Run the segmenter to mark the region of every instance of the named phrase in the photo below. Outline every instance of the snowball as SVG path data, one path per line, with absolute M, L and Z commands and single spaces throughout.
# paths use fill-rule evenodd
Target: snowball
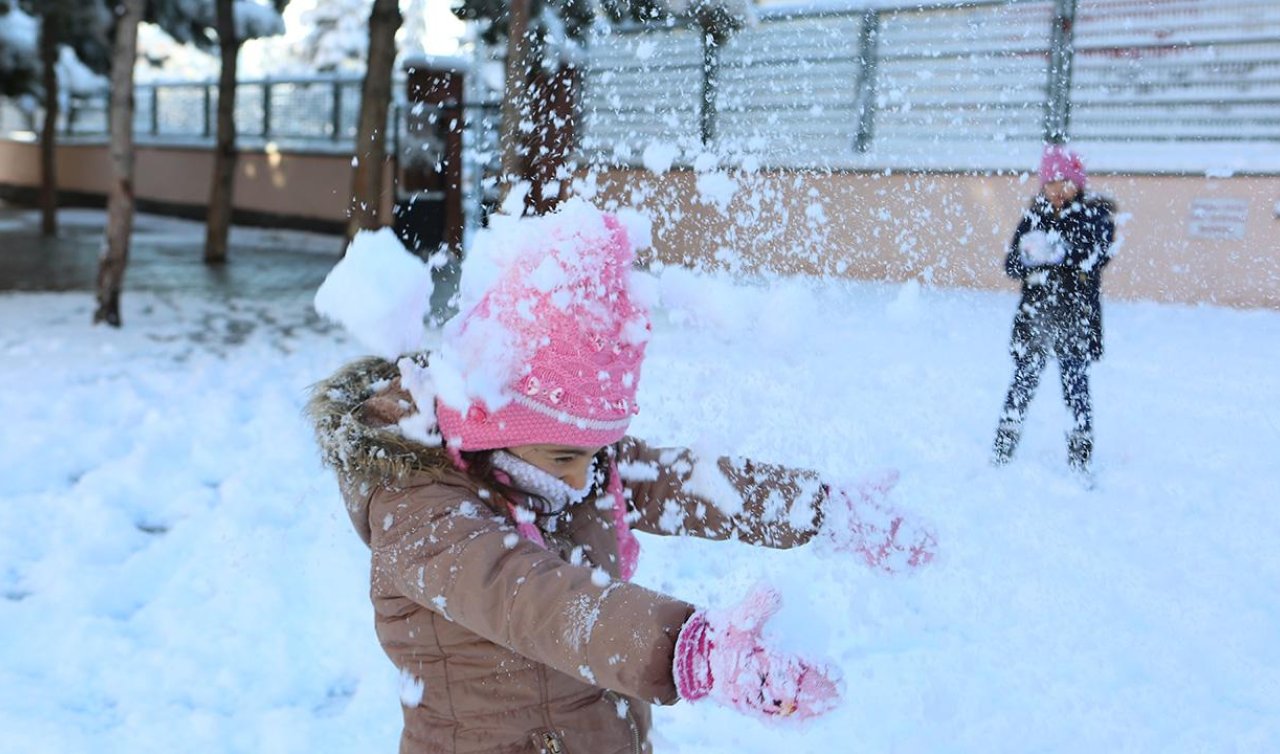
M 423 323 L 430 304 L 433 282 L 429 267 L 421 260 L 407 251 L 390 227 L 374 231 L 361 231 L 355 236 L 343 258 L 329 273 L 315 295 L 314 304 L 317 313 L 340 324 L 374 354 L 390 360 L 404 354 L 420 350 L 425 329 Z
M 441 441 L 436 420 L 435 403 L 437 391 L 429 369 L 410 358 L 402 358 L 397 364 L 401 376 L 400 381 L 401 387 L 409 393 L 417 410 L 414 414 L 403 418 L 398 422 L 398 427 L 404 436 L 430 446 L 438 445 Z
M 640 211 L 624 208 L 616 211 L 615 215 L 622 225 L 633 248 L 639 250 L 652 247 L 653 240 L 652 233 L 652 222 L 648 215 Z
M 695 459 L 692 471 L 685 486 L 686 491 L 712 502 L 727 516 L 733 516 L 742 512 L 744 503 L 743 496 L 725 475 L 719 465 L 719 460 L 714 451 L 700 451 L 695 449 Z
M 722 212 L 726 210 L 738 189 L 738 183 L 727 174 L 722 172 L 711 172 L 698 175 L 697 188 L 700 200 L 704 203 L 714 205 Z
M 423 699 L 425 691 L 425 682 L 402 668 L 399 675 L 399 691 L 401 702 L 405 707 L 414 708 L 420 705 Z
M 603 588 L 609 585 L 611 579 L 607 572 L 602 569 L 597 567 L 591 571 L 591 581 L 596 587 Z
M 679 147 L 674 143 L 662 141 L 654 141 L 647 145 L 643 152 L 642 161 L 645 168 L 650 171 L 659 174 L 668 172 L 679 154 Z

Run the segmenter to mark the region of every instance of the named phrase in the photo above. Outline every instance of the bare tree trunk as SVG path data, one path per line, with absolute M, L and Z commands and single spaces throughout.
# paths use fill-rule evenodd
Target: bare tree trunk
M 134 80 L 138 27 L 143 15 L 146 0 L 123 0 L 116 5 L 117 23 L 112 58 L 110 128 L 112 175 L 108 199 L 108 223 L 99 262 L 97 282 L 97 308 L 93 317 L 94 324 L 103 322 L 118 328 L 122 323 L 119 304 L 124 275 L 127 263 L 135 209 L 134 179 Z
M 526 158 L 524 177 L 531 183 L 525 201 L 525 212 L 534 215 L 550 214 L 569 195 L 570 157 L 576 142 L 579 72 L 572 64 L 561 64 L 550 72 L 540 64 L 537 71 L 530 77 L 526 95 L 529 101 L 527 109 L 532 128 L 522 135 Z M 540 61 L 544 59 L 540 52 L 533 57 Z
M 527 83 L 529 75 L 529 42 L 530 0 L 509 0 L 508 35 L 503 99 L 501 106 L 501 125 L 500 129 L 502 185 L 500 203 L 505 200 L 513 185 L 520 181 L 524 173 L 523 142 L 520 126 L 521 120 L 527 116 Z
M 42 76 L 44 92 L 44 118 L 41 134 L 41 168 L 42 176 L 39 197 L 39 202 L 42 214 L 42 234 L 47 237 L 57 236 L 57 181 L 56 170 L 57 122 L 59 113 L 58 80 L 56 67 L 59 49 L 59 30 L 64 21 L 62 4 L 65 0 L 51 0 L 42 15 L 39 47 L 42 66 Z
M 226 262 L 229 231 L 232 218 L 234 180 L 237 161 L 235 112 L 237 73 L 237 61 L 240 43 L 235 34 L 233 11 L 233 0 L 216 0 L 216 27 L 219 39 L 221 62 L 218 92 L 216 139 L 214 154 L 214 166 L 207 214 L 204 258 L 205 264 L 221 264 Z
M 346 236 L 349 241 L 359 229 L 376 229 L 385 222 L 380 216 L 383 199 L 384 171 L 387 160 L 387 127 L 393 68 L 396 56 L 395 35 L 403 21 L 397 0 L 374 0 L 369 27 L 369 53 L 366 74 L 362 85 L 361 106 L 355 144 L 355 163 Z

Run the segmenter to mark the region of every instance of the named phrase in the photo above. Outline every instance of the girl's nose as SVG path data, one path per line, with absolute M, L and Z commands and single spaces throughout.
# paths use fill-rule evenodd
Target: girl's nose
M 586 471 L 582 470 L 568 473 L 560 479 L 574 489 L 580 489 L 586 485 Z

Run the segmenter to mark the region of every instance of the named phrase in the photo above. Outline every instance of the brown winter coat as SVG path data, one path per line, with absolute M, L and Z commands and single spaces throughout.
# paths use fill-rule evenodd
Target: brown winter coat
M 678 701 L 671 670 L 675 638 L 694 606 L 619 579 L 618 552 L 609 499 L 590 500 L 537 522 L 550 551 L 520 537 L 505 508 L 480 493 L 477 482 L 451 465 L 442 449 L 411 442 L 385 426 L 378 396 L 396 374 L 394 364 L 369 358 L 349 366 L 316 388 L 310 407 L 326 462 L 337 470 L 352 523 L 371 550 L 371 593 L 378 639 L 407 682 L 422 685 L 421 702 L 403 706 L 402 754 L 569 752 L 573 754 L 618 754 L 649 752 L 650 703 L 671 704 Z M 681 533 L 714 539 L 735 538 L 781 548 L 803 544 L 821 523 L 822 488 L 814 474 L 725 459 L 701 466 L 689 451 L 655 450 L 627 437 L 614 448 L 636 530 L 657 534 Z

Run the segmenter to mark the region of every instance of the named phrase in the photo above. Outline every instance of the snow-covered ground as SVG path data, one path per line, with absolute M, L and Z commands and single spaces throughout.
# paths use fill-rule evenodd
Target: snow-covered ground
M 659 443 L 705 446 L 850 476 L 892 465 L 903 472 L 895 500 L 931 518 L 939 532 L 942 560 L 913 578 L 886 578 L 807 551 L 761 551 L 737 544 L 646 537 L 638 581 L 700 603 L 729 603 L 762 577 L 780 585 L 789 603 L 770 630 L 833 656 L 847 676 L 844 708 L 806 728 L 770 728 L 709 704 L 661 709 L 656 715 L 656 750 L 670 754 L 770 752 L 1274 752 L 1280 749 L 1280 462 L 1280 313 L 1111 302 L 1106 311 L 1108 357 L 1094 370 L 1099 487 L 1087 492 L 1065 471 L 1065 419 L 1053 373 L 1033 406 L 1022 451 L 1010 468 L 992 469 L 986 457 L 1011 366 L 1005 350 L 1014 296 L 860 284 L 777 281 L 769 286 L 737 286 L 669 271 L 662 284 L 666 302 L 647 361 L 633 433 Z M 300 414 L 308 386 L 360 351 L 352 340 L 313 317 L 307 291 L 266 301 L 213 301 L 190 295 L 128 294 L 123 331 L 90 328 L 91 297 L 82 293 L 0 295 L 0 747 L 4 754 L 286 753 L 394 752 L 399 729 L 397 676 L 376 645 L 367 597 L 367 560 Z

